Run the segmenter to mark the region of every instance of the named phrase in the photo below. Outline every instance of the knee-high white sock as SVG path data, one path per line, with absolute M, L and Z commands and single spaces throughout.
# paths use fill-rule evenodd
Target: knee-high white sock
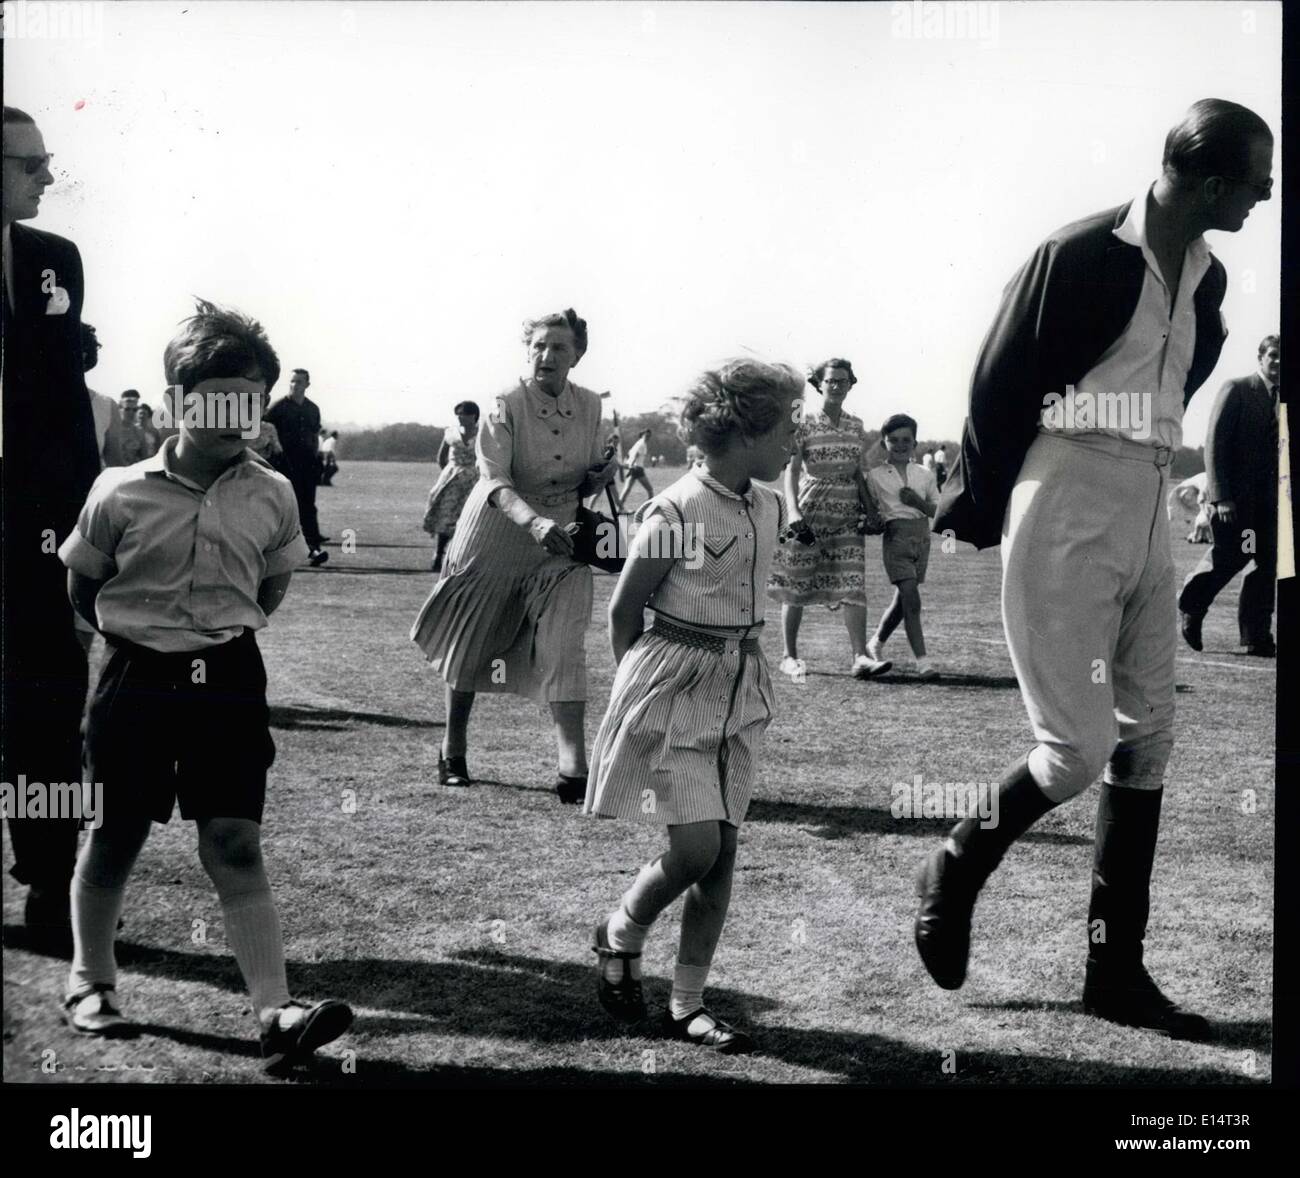
M 73 959 L 69 974 L 68 993 L 72 994 L 96 984 L 116 985 L 116 966 L 114 952 L 115 935 L 124 900 L 125 886 L 101 887 L 88 882 L 76 871 L 71 884 L 71 906 L 74 948 Z
M 710 969 L 710 965 L 696 966 L 685 964 L 678 960 L 675 966 L 670 1003 L 672 1017 L 679 1020 L 703 1008 L 703 994 Z
M 220 898 L 228 942 L 244 977 L 259 1022 L 265 1011 L 282 1006 L 289 1001 L 280 919 L 270 888 Z

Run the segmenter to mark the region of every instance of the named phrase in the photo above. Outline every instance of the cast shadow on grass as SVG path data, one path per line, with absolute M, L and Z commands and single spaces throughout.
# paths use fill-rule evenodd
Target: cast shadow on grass
M 409 717 L 331 708 L 319 708 L 306 705 L 276 705 L 270 707 L 270 727 L 285 730 L 303 729 L 308 730 L 341 731 L 353 725 L 361 724 L 392 728 L 417 729 L 444 728 L 444 722 Z
M 600 1011 L 593 992 L 594 972 L 590 965 L 484 950 L 466 950 L 439 962 L 378 958 L 289 963 L 290 990 L 305 997 L 337 996 L 363 1006 L 370 995 L 382 994 L 386 1009 L 418 1017 L 359 1016 L 350 1038 L 337 1043 L 357 1053 L 357 1075 L 340 1077 L 337 1060 L 321 1060 L 305 1077 L 345 1083 L 505 1082 L 646 1083 L 640 1069 L 643 1051 L 656 1051 L 656 1082 L 663 1082 L 677 1059 L 701 1062 L 696 1049 L 658 1037 L 652 1026 L 623 1031 Z M 754 1029 L 764 1059 L 830 1074 L 855 1083 L 959 1084 L 980 1083 L 1193 1085 L 1255 1082 L 1226 1069 L 1138 1067 L 993 1051 L 963 1053 L 957 1076 L 943 1074 L 943 1007 L 918 990 L 914 1026 L 931 1022 L 932 1049 L 880 1034 L 786 1026 L 770 1020 L 781 1005 L 769 997 L 716 986 L 710 990 L 711 1003 L 720 1016 Z M 405 1061 L 371 1057 L 366 1048 L 373 1035 L 389 1037 L 422 1033 L 508 1043 L 567 1048 L 591 1043 L 599 1071 L 563 1066 L 517 1072 L 487 1067 L 413 1067 Z M 243 997 L 243 982 L 231 959 L 161 950 L 138 954 L 134 973 L 213 985 Z M 149 1031 L 182 1043 L 249 1056 L 257 1050 L 250 1040 L 233 1040 L 152 1024 Z M 648 978 L 652 1011 L 666 1002 L 666 979 Z M 628 1072 L 609 1071 L 609 1053 L 627 1047 Z M 734 1075 L 712 1076 L 691 1069 L 695 1083 L 735 1083 Z M 1076 1014 L 1071 1004 L 1060 1004 L 1063 1015 Z
M 940 687 L 954 687 L 998 690 L 1019 689 L 1019 684 L 1014 676 L 982 675 L 941 671 L 936 679 L 928 681 L 922 680 L 907 672 L 891 671 L 872 678 L 868 683 L 900 687 L 924 688 L 928 692 Z M 841 671 L 805 671 L 806 678 L 842 679 L 846 676 Z
M 1273 1045 L 1273 1028 L 1267 1020 L 1244 1021 L 1212 1021 L 1212 1036 L 1209 1042 L 1217 1046 L 1228 1048 L 1253 1049 L 1270 1053 Z M 1069 1001 L 1049 1000 L 1040 1001 L 1024 1000 L 1010 1000 L 1003 1002 L 972 1002 L 967 1005 L 973 1009 L 996 1011 L 1027 1012 L 1039 1011 L 1082 1015 L 1082 1000 Z M 1188 1006 L 1199 1013 L 1200 1009 L 1193 1001 Z
M 866 807 L 844 807 L 755 798 L 751 804 L 745 820 L 820 828 L 809 833 L 828 839 L 847 837 L 857 834 L 889 834 L 919 836 L 927 839 L 946 836 L 953 827 L 953 818 L 896 819 L 889 810 Z M 1092 845 L 1093 837 L 1059 831 L 1031 829 L 1016 841 L 1052 845 Z

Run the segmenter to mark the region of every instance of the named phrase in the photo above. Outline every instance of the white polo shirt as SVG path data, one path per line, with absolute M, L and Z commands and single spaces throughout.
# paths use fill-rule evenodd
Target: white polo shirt
M 58 551 L 65 566 L 103 584 L 96 600 L 96 618 L 102 633 L 163 652 L 193 651 L 220 644 L 268 624 L 256 598 L 264 579 L 290 571 L 307 559 L 308 549 L 300 530 L 295 496 L 289 481 L 247 450 L 205 490 L 172 469 L 178 438 L 173 436 L 150 458 L 127 467 L 108 468 L 97 477 L 75 527 Z

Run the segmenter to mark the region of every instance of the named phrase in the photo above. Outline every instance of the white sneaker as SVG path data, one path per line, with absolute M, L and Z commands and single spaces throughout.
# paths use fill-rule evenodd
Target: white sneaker
M 805 664 L 802 659 L 794 658 L 785 655 L 779 665 L 779 671 L 784 674 L 793 678 L 802 678 L 805 674 Z
M 867 655 L 860 655 L 855 657 L 851 672 L 855 679 L 866 679 L 881 675 L 892 669 L 892 662 L 876 659 Z
M 938 678 L 939 673 L 927 659 L 918 659 L 915 663 L 915 673 L 917 678 L 922 681 L 931 681 Z
M 866 645 L 866 651 L 869 658 L 874 661 L 882 661 L 882 644 L 878 637 L 873 635 Z

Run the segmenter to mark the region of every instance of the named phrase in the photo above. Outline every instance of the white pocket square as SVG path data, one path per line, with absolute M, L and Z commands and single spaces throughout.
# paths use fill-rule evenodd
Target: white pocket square
M 69 311 L 71 304 L 69 294 L 65 288 L 55 286 L 48 300 L 45 312 L 46 315 L 60 315 L 65 314 Z

